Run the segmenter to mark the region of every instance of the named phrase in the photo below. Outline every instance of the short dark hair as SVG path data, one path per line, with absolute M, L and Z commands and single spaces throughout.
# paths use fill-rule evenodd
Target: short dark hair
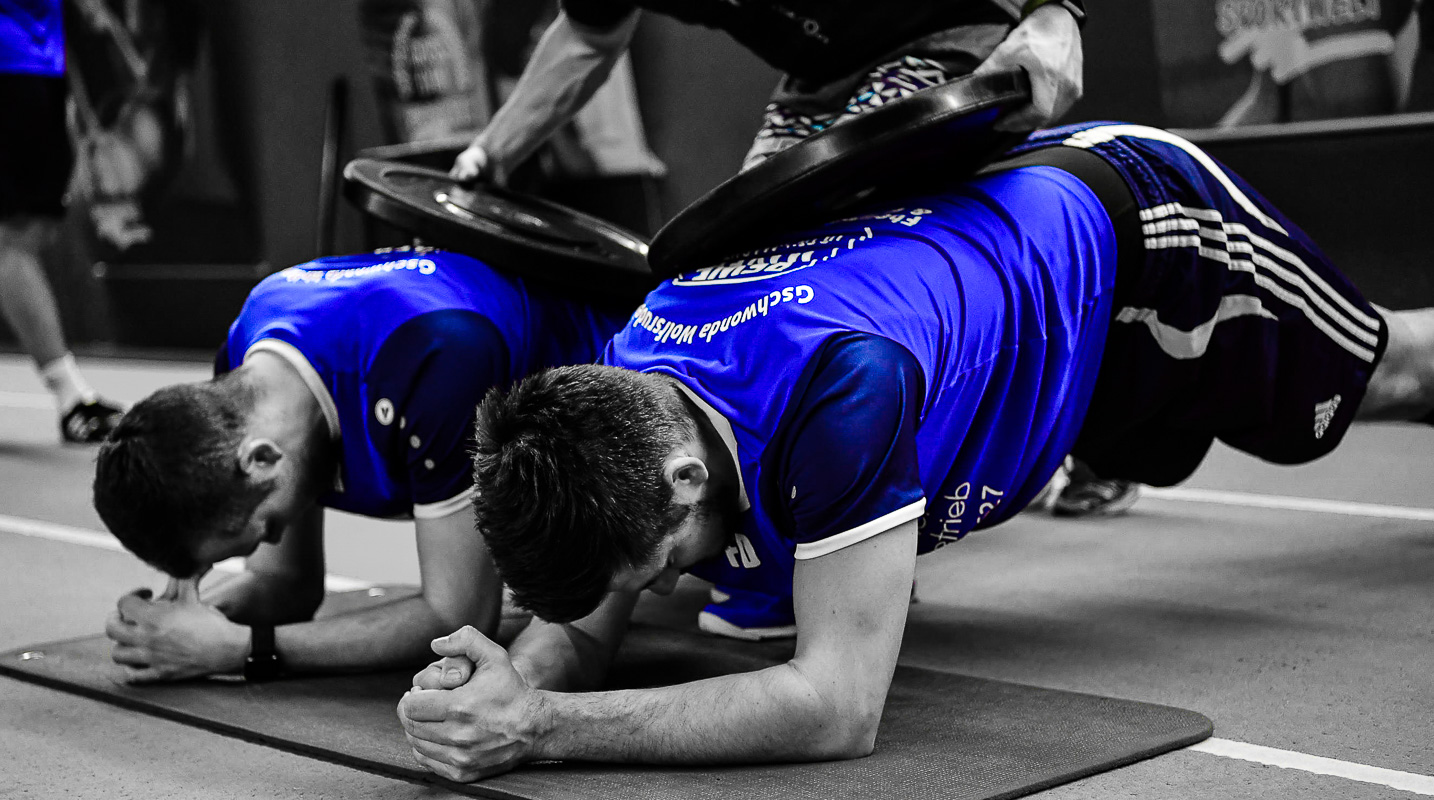
M 158 390 L 129 409 L 98 450 L 92 502 L 104 522 L 120 542 L 143 561 L 176 578 L 191 577 L 210 565 L 198 563 L 193 550 L 200 536 L 228 534 L 244 526 L 268 489 L 250 480 L 240 467 L 237 454 L 253 394 L 238 375 L 231 373 L 209 382 L 177 385 Z
M 638 373 L 612 367 L 590 365 L 554 368 L 529 376 L 506 393 L 491 389 L 477 413 L 474 460 L 476 521 L 501 576 L 519 605 L 550 622 L 566 622 L 585 616 L 598 606 L 617 570 L 649 565 L 663 537 L 681 520 L 686 509 L 672 506 L 673 490 L 663 476 L 663 465 L 670 451 L 695 429 L 674 389 Z

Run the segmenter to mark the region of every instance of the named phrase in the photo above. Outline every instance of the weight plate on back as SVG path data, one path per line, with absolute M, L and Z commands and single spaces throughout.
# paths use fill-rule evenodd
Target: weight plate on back
M 403 163 L 360 158 L 350 162 L 344 170 L 346 196 L 362 211 L 418 237 L 426 243 L 478 258 L 496 269 L 555 286 L 571 293 L 637 303 L 657 282 L 646 264 L 647 244 L 641 235 L 562 205 L 483 184 L 462 187 L 443 172 Z
M 647 257 L 650 268 L 660 279 L 715 263 L 727 256 L 758 246 L 767 238 L 832 219 L 863 200 L 940 187 L 940 183 L 964 179 L 986 163 L 1025 138 L 1027 134 L 996 131 L 993 124 L 1001 117 L 1030 103 L 1029 81 L 1023 70 L 966 76 L 923 90 L 845 120 L 775 154 L 717 186 L 669 221 L 655 236 Z

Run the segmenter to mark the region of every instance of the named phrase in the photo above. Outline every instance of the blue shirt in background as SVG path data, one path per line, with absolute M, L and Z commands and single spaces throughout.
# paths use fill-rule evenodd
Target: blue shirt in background
M 52 77 L 64 75 L 65 69 L 62 0 L 0 0 L 0 73 L 18 73 Z

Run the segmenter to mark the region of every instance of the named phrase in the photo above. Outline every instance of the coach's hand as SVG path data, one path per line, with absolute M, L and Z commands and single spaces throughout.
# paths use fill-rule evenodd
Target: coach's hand
M 230 621 L 218 610 L 195 599 L 153 600 L 149 589 L 138 589 L 121 598 L 106 624 L 106 634 L 113 642 L 112 659 L 124 668 L 124 679 L 132 684 L 179 680 L 207 675 L 236 672 L 242 669 L 249 647 L 248 629 Z
M 441 664 L 465 660 L 473 665 L 472 677 L 463 685 L 453 690 L 423 688 L 417 685 L 428 669 L 415 677 L 416 686 L 399 701 L 398 714 L 418 764 L 442 777 L 459 782 L 470 782 L 510 770 L 533 755 L 538 696 L 513 667 L 505 650 L 468 625 L 456 632 L 433 642 L 433 651 L 446 659 Z
M 1031 105 L 1006 117 L 997 124 L 998 129 L 1008 131 L 1030 131 L 1048 124 L 1063 115 L 1081 97 L 1083 90 L 1083 55 L 1078 24 L 1070 12 L 1057 3 L 1046 3 L 1021 22 L 976 70 L 974 74 L 1024 68 L 1030 77 L 1032 96 Z
M 480 142 L 481 135 L 456 157 L 455 161 L 449 172 L 449 177 L 460 183 L 467 184 L 483 181 L 502 187 L 507 185 L 509 178 L 509 171 L 501 160 L 491 155 Z

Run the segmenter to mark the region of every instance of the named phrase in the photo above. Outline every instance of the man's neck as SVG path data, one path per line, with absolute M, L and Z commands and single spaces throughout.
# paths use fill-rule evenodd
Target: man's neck
M 721 491 L 736 494 L 740 483 L 738 479 L 739 469 L 733 453 L 707 413 L 680 387 L 675 378 L 665 378 L 672 383 L 669 388 L 677 395 L 688 418 L 694 426 L 704 453 L 704 460 L 715 486 L 721 487 Z
M 246 359 L 242 369 L 246 370 L 255 394 L 251 426 L 269 436 L 289 446 L 321 446 L 329 440 L 328 425 L 320 403 L 296 369 L 283 358 L 272 353 L 260 351 L 254 353 Z

